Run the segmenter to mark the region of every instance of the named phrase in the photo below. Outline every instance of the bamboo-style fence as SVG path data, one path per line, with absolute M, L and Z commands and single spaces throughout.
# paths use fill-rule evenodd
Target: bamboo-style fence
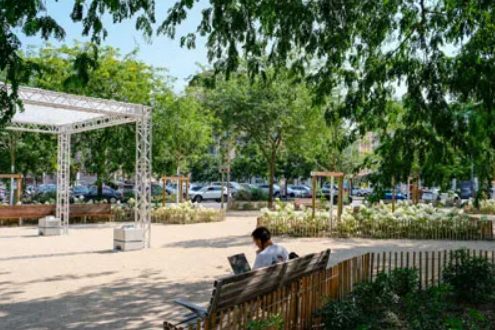
M 369 253 L 340 262 L 325 271 L 311 274 L 288 286 L 279 288 L 268 294 L 260 296 L 249 302 L 222 310 L 203 321 L 198 320 L 196 323 L 176 328 L 185 330 L 202 329 L 223 329 L 228 330 L 245 329 L 249 323 L 254 321 L 262 323 L 275 316 L 280 317 L 283 321 L 282 329 L 289 330 L 323 329 L 322 321 L 315 316 L 315 312 L 322 308 L 327 301 L 342 298 L 352 292 L 356 285 L 363 282 L 372 281 L 382 272 L 386 273 L 398 268 L 414 268 L 418 270 L 420 283 L 420 288 L 424 289 L 441 283 L 441 275 L 443 270 L 448 264 L 461 262 L 455 251 L 403 251 L 399 252 L 391 252 Z M 495 265 L 495 251 L 480 250 L 480 251 L 466 250 L 468 256 L 484 258 Z
M 311 219 L 289 218 L 275 218 L 261 217 L 257 219 L 257 226 L 263 226 L 268 228 L 272 234 L 277 236 L 306 237 L 362 238 L 381 239 L 424 239 L 447 240 L 493 240 L 495 237 L 493 221 L 465 217 L 461 218 L 431 221 L 427 222 L 406 220 L 398 220 L 393 222 L 386 222 L 334 221 L 330 224 L 327 219 L 317 218 Z

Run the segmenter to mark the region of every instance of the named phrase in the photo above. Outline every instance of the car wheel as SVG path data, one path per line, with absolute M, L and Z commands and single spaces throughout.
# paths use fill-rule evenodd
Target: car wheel
M 296 197 L 295 196 L 294 192 L 293 194 L 292 192 L 289 196 L 292 198 Z
M 110 201 L 110 203 L 115 204 L 117 201 L 117 199 L 115 198 L 111 198 Z
M 201 196 L 197 196 L 192 200 L 197 203 L 201 203 L 202 199 L 202 197 Z

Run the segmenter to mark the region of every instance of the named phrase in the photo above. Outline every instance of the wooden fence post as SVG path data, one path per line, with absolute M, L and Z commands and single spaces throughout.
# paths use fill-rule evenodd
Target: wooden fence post
M 395 175 L 392 175 L 392 213 L 396 212 L 395 211 L 396 205 L 396 191 L 395 187 L 396 183 Z

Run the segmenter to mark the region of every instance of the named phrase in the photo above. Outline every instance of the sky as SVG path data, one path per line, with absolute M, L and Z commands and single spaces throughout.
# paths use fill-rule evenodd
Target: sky
M 103 43 L 119 49 L 122 54 L 130 53 L 136 46 L 140 49 L 138 57 L 146 63 L 153 66 L 167 68 L 171 76 L 177 78 L 173 88 L 178 92 L 183 91 L 187 83 L 187 78 L 199 71 L 198 63 L 204 65 L 208 64 L 207 58 L 206 39 L 198 36 L 196 42 L 196 49 L 180 48 L 180 37 L 187 33 L 194 32 L 201 19 L 201 10 L 209 4 L 206 0 L 200 0 L 188 17 L 187 21 L 183 22 L 177 31 L 175 41 L 165 36 L 153 36 L 151 43 L 143 37 L 142 33 L 135 30 L 135 19 L 129 20 L 114 25 L 111 17 L 104 17 L 104 25 L 108 32 L 108 36 Z M 66 44 L 71 45 L 75 40 L 82 41 L 90 41 L 82 36 L 82 25 L 71 20 L 70 16 L 74 0 L 60 0 L 56 2 L 52 0 L 47 0 L 47 12 L 66 30 L 66 37 L 64 41 L 58 43 L 54 38 L 48 42 L 54 45 Z M 166 16 L 168 7 L 174 4 L 175 0 L 156 1 L 157 22 L 161 23 Z M 25 50 L 29 46 L 42 46 L 47 42 L 39 37 L 26 37 L 20 33 L 19 36 Z

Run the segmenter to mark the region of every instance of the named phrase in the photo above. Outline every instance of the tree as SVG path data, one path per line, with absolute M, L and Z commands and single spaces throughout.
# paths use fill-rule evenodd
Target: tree
M 495 97 L 494 91 L 495 55 L 493 0 L 436 0 L 432 1 L 418 0 L 368 1 L 357 0 L 275 1 L 236 2 L 235 6 L 226 0 L 211 0 L 211 6 L 204 11 L 196 33 L 208 36 L 209 57 L 217 70 L 226 72 L 228 76 L 240 67 L 241 48 L 248 64 L 246 68 L 251 75 L 267 73 L 267 67 L 262 58 L 268 52 L 269 66 L 284 69 L 289 66 L 293 72 L 305 74 L 308 82 L 314 84 L 318 101 L 322 102 L 335 87 L 344 87 L 344 101 L 338 111 L 339 117 L 355 124 L 360 133 L 391 131 L 387 117 L 387 105 L 392 99 L 397 86 L 404 86 L 405 94 L 402 100 L 404 112 L 401 118 L 406 127 L 387 137 L 383 134 L 383 148 L 391 151 L 400 146 L 402 150 L 381 169 L 384 173 L 398 170 L 392 167 L 399 166 L 403 176 L 412 173 L 414 164 L 419 164 L 426 169 L 435 164 L 446 165 L 445 158 L 451 163 L 451 151 L 472 154 L 460 140 L 470 134 L 460 109 L 469 104 L 476 104 L 477 132 L 483 132 L 482 141 L 491 141 L 486 145 L 491 153 L 495 146 Z M 178 0 L 159 31 L 173 37 L 177 26 L 183 22 L 195 2 Z M 194 47 L 194 33 L 186 36 L 183 45 Z M 319 63 L 317 69 L 307 64 L 315 62 Z
M 191 170 L 191 166 L 201 157 L 206 153 L 207 149 L 213 141 L 212 126 L 213 119 L 210 113 L 203 108 L 193 93 L 171 98 L 167 95 L 160 96 L 156 98 L 154 117 L 154 128 L 153 135 L 154 139 L 153 150 L 153 162 L 154 172 L 160 175 L 174 173 L 178 174 L 187 173 Z
M 311 137 L 318 135 L 320 126 L 325 126 L 323 111 L 319 108 L 312 106 L 309 91 L 304 84 L 300 84 L 285 73 L 273 74 L 265 81 L 258 78 L 251 82 L 247 75 L 239 74 L 227 81 L 219 80 L 213 89 L 207 89 L 205 101 L 209 108 L 215 111 L 216 117 L 221 119 L 224 125 L 238 140 L 255 144 L 265 160 L 268 169 L 270 186 L 269 193 L 269 199 L 270 207 L 273 200 L 273 189 L 277 158 L 280 148 L 296 150 L 302 153 L 310 153 L 312 144 L 316 140 Z

